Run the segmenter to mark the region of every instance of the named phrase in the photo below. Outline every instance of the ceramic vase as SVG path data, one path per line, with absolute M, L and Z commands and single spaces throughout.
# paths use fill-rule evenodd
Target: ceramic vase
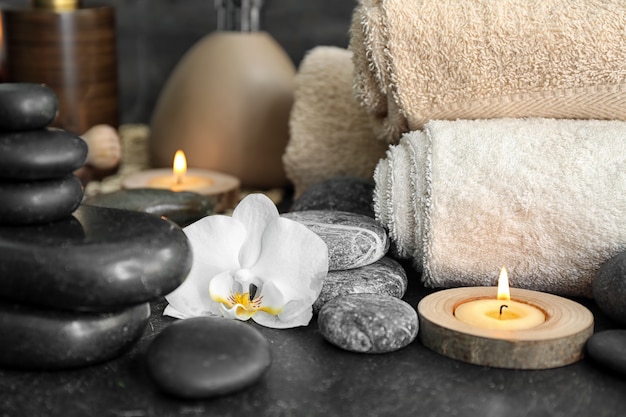
M 260 31 L 245 32 L 217 31 L 203 38 L 189 50 L 176 67 L 162 90 L 152 115 L 149 147 L 152 166 L 166 167 L 171 166 L 176 149 L 182 149 L 186 154 L 189 167 L 208 169 L 234 175 L 240 179 L 243 187 L 264 189 L 285 186 L 287 181 L 282 162 L 282 158 L 289 136 L 289 115 L 293 101 L 295 66 L 283 49 L 268 33 Z

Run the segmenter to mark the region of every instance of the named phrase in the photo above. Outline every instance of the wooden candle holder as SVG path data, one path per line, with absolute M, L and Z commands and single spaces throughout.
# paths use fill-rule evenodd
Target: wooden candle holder
M 203 187 L 185 190 L 194 192 L 203 195 L 212 201 L 215 205 L 215 210 L 218 214 L 234 207 L 239 202 L 240 182 L 236 177 L 214 171 L 195 169 L 189 169 L 186 173 L 187 177 L 205 178 L 211 181 L 211 184 Z M 137 172 L 123 179 L 122 186 L 125 189 L 151 188 L 151 182 L 156 178 L 163 178 L 172 177 L 173 173 L 172 169 L 162 168 L 164 169 L 155 169 Z
M 435 352 L 451 358 L 474 364 L 501 368 L 522 369 L 546 369 L 564 366 L 575 362 L 583 358 L 585 343 L 593 333 L 594 322 L 592 313 L 585 307 L 573 301 L 555 295 L 522 289 L 511 289 L 511 300 L 529 304 L 543 311 L 546 317 L 546 321 L 534 328 L 525 330 L 491 330 L 469 325 L 457 319 L 453 313 L 459 305 L 469 301 L 480 299 L 495 299 L 497 287 L 472 287 L 443 290 L 429 295 L 422 299 L 418 305 L 420 327 L 419 336 L 424 345 Z

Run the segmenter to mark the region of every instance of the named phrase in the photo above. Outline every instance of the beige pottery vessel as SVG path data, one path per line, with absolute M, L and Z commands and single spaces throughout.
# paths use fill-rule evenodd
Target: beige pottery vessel
M 171 167 L 176 149 L 185 151 L 189 167 L 213 170 L 233 175 L 239 178 L 244 188 L 264 188 L 281 187 L 287 184 L 282 158 L 289 136 L 289 115 L 293 101 L 295 66 L 286 53 L 271 36 L 264 32 L 215 32 L 202 39 L 187 52 L 174 70 L 162 91 L 152 116 L 149 146 L 151 164 L 155 167 Z

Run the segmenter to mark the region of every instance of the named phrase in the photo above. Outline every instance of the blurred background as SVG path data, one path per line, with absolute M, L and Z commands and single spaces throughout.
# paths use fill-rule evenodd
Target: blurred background
M 82 0 L 83 8 L 103 5 L 114 6 L 116 15 L 116 23 L 119 88 L 120 123 L 149 123 L 158 96 L 170 73 L 182 56 L 200 39 L 217 28 L 217 14 L 212 0 Z M 305 53 L 316 45 L 330 45 L 347 47 L 349 37 L 348 33 L 352 12 L 357 0 L 266 0 L 262 11 L 261 28 L 271 34 L 284 49 L 297 67 Z M 30 0 L 0 0 L 0 9 L 30 6 Z

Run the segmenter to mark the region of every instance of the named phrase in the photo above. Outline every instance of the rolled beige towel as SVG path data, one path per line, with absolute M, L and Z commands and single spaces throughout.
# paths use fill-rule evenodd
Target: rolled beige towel
M 335 176 L 352 176 L 366 178 L 371 178 L 377 162 L 384 155 L 387 145 L 375 139 L 369 118 L 360 107 L 352 94 L 352 79 L 353 69 L 350 52 L 339 47 L 319 46 L 309 51 L 302 61 L 296 76 L 294 103 L 290 117 L 290 138 L 283 156 L 283 160 L 287 176 L 295 185 L 295 195 L 298 196 L 310 186 Z
M 583 119 L 626 119 L 626 40 L 626 3 L 622 0 L 475 0 L 471 1 L 445 0 L 404 1 L 400 0 L 360 0 L 354 11 L 351 30 L 350 49 L 354 52 L 355 76 L 354 93 L 372 118 L 378 138 L 396 144 L 403 132 L 420 129 L 428 120 L 441 119 L 447 120 L 510 117 L 537 117 Z
M 501 265 L 508 267 L 512 286 L 575 296 L 591 296 L 592 282 L 601 264 L 626 248 L 626 122 L 617 121 L 534 119 L 494 119 L 488 120 L 430 121 L 422 131 L 408 132 L 376 167 L 374 204 L 377 219 L 387 227 L 400 255 L 412 259 L 428 287 L 443 287 L 495 285 Z

